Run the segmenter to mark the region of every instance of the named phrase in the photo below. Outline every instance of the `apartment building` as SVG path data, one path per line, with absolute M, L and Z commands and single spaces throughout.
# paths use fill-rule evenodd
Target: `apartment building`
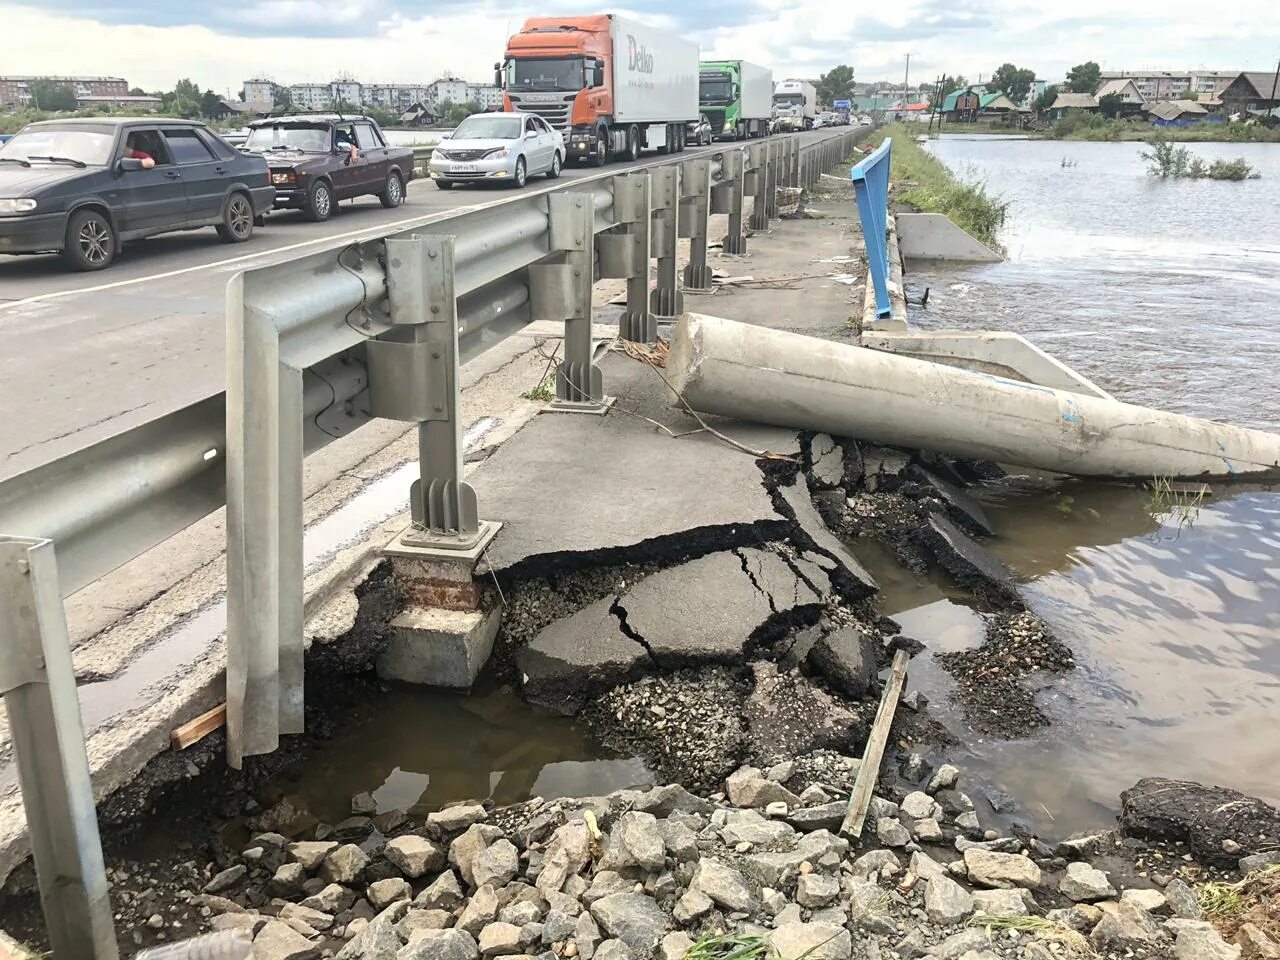
M 37 106 L 31 94 L 30 85 L 33 81 L 44 80 L 64 85 L 70 88 L 78 100 L 87 98 L 128 97 L 129 84 L 120 77 L 51 75 L 47 76 L 28 75 L 16 76 L 0 76 L 0 108 L 14 110 Z
M 1184 99 L 1193 93 L 1201 100 L 1218 99 L 1220 94 L 1240 75 L 1240 71 L 1189 70 L 1185 71 L 1102 71 L 1101 77 L 1104 84 L 1114 80 L 1131 80 L 1144 101 Z
M 282 86 L 271 80 L 259 78 L 243 81 L 242 87 L 242 99 L 244 103 L 257 105 L 268 110 L 272 109 L 282 98 Z

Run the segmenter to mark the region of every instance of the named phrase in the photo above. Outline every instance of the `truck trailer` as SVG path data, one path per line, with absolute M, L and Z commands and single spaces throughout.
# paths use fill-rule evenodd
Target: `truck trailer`
M 710 124 L 714 138 L 734 140 L 768 135 L 772 109 L 773 82 L 771 70 L 742 60 L 701 61 L 699 79 L 699 108 Z
M 634 160 L 647 148 L 673 153 L 684 149 L 688 124 L 698 119 L 698 46 L 678 36 L 617 15 L 530 18 L 508 41 L 503 63 L 496 65 L 497 81 L 504 91 L 504 109 L 532 112 L 563 133 L 568 158 L 603 165 L 610 157 L 621 156 Z
M 817 95 L 815 86 L 808 81 L 789 79 L 775 83 L 773 95 L 773 113 L 778 129 L 794 131 L 812 129 L 818 113 Z

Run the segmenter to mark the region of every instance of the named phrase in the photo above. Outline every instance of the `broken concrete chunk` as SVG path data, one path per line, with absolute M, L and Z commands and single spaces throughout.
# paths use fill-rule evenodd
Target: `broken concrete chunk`
M 948 482 L 920 465 L 912 465 L 908 470 L 908 475 L 912 481 L 918 484 L 935 499 L 942 501 L 948 514 L 948 518 L 962 527 L 977 535 L 992 536 L 995 532 L 987 516 L 978 501 L 958 487 Z
M 813 666 L 821 672 L 834 689 L 853 699 L 862 699 L 874 689 L 879 648 L 877 640 L 854 627 L 841 627 L 821 637 L 811 648 L 808 659 Z
M 943 516 L 932 513 L 927 524 L 919 533 L 919 540 L 933 552 L 941 566 L 961 585 L 986 598 L 1017 604 L 1021 603 L 1016 585 L 1009 571 L 997 557 L 980 545 Z
M 837 563 L 844 575 L 836 578 L 835 585 L 847 593 L 868 595 L 878 589 L 875 580 L 856 559 L 840 539 L 832 533 L 811 499 L 808 491 L 801 482 L 779 488 L 780 494 L 793 513 L 800 531 L 809 538 L 816 550 Z
M 813 437 L 810 447 L 810 458 L 811 462 L 810 481 L 815 489 L 834 489 L 842 486 L 845 474 L 845 457 L 843 447 L 829 435 L 820 432 Z
M 1196 859 L 1222 866 L 1235 865 L 1239 858 L 1242 871 L 1251 853 L 1275 849 L 1280 857 L 1280 810 L 1261 800 L 1231 789 L 1163 778 L 1145 778 L 1122 793 L 1121 827 L 1126 834 L 1137 837 L 1186 841 Z M 1244 857 L 1226 853 L 1223 840 L 1233 840 L 1239 844 Z

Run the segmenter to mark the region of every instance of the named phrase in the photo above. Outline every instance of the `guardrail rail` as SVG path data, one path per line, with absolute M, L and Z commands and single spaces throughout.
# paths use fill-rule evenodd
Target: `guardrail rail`
M 869 277 L 874 291 L 877 317 L 884 318 L 892 315 L 889 288 L 889 251 L 887 238 L 888 220 L 888 196 L 891 162 L 892 138 L 886 136 L 882 144 L 864 159 L 852 167 L 850 171 L 864 237 Z

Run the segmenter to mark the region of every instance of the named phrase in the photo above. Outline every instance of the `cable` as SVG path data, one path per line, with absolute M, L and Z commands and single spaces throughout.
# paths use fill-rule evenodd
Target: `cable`
M 368 323 L 367 305 L 368 301 L 368 286 L 362 275 L 344 262 L 342 258 L 349 251 L 358 247 L 358 243 L 354 243 L 340 251 L 337 262 L 339 266 L 356 278 L 361 283 L 362 291 L 361 301 L 347 312 L 344 321 L 353 331 L 368 339 L 376 339 L 375 335 L 367 333 L 351 323 L 351 317 L 357 310 L 366 309 L 366 327 Z

